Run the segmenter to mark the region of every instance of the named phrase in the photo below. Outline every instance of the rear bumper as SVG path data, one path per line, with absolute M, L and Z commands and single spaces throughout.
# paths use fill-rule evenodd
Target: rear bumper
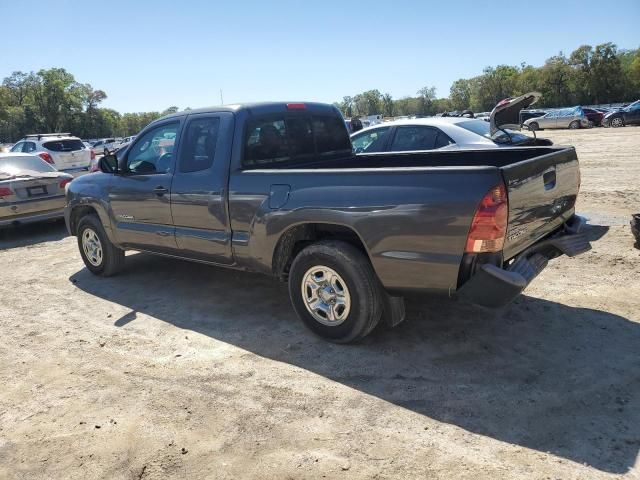
M 457 296 L 462 300 L 478 305 L 493 308 L 504 306 L 515 299 L 547 265 L 549 260 L 564 254 L 572 257 L 590 250 L 591 246 L 584 232 L 586 221 L 583 217 L 573 215 L 557 233 L 538 242 L 519 254 L 510 265 L 503 268 L 490 264 L 481 265 L 471 277 L 457 292 Z
M 13 225 L 30 223 L 63 217 L 65 201 L 65 195 L 59 195 L 54 197 L 35 199 L 8 204 L 0 205 L 0 227 Z

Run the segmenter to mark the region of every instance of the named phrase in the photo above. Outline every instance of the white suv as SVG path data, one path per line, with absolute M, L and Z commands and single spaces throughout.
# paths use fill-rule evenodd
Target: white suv
M 19 152 L 35 154 L 54 166 L 59 171 L 79 170 L 88 169 L 91 161 L 95 157 L 95 153 L 91 149 L 87 148 L 79 138 L 71 136 L 69 133 L 50 133 L 46 134 L 38 134 L 28 135 L 17 143 L 11 148 L 11 152 Z
M 104 138 L 106 139 L 101 139 L 93 143 L 93 150 L 97 153 L 101 154 L 103 153 L 106 155 L 112 153 L 112 151 L 116 149 L 120 142 L 113 138 Z

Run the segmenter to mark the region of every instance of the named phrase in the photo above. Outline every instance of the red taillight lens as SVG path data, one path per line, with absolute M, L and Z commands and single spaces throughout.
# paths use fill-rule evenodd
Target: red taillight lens
M 51 164 L 54 164 L 54 162 L 50 154 L 46 152 L 42 152 L 38 154 L 43 160 Z
M 0 187 L 0 197 L 10 196 L 14 193 L 10 188 L 6 187 Z
M 59 184 L 60 189 L 64 189 L 65 186 L 73 180 L 67 178 L 67 179 L 63 179 Z
M 506 234 L 508 218 L 508 207 L 507 194 L 505 186 L 501 184 L 491 189 L 483 198 L 475 213 L 467 239 L 465 253 L 499 252 L 503 248 Z
M 94 150 L 92 149 L 90 149 L 90 158 L 91 160 L 95 160 L 96 156 L 96 154 Z
M 287 109 L 298 110 L 302 109 L 306 109 L 306 105 L 303 103 L 288 103 L 287 105 Z

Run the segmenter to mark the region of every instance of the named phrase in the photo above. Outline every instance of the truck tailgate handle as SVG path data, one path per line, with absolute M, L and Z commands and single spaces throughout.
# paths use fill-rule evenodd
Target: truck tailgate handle
M 549 170 L 543 174 L 543 179 L 545 190 L 550 190 L 554 188 L 556 184 L 556 173 L 555 168 L 550 170 Z

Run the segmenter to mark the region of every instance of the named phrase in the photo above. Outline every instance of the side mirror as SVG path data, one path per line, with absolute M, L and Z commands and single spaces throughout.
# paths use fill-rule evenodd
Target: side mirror
M 112 154 L 103 156 L 100 160 L 98 164 L 100 171 L 104 173 L 115 174 L 118 172 L 118 161 L 116 156 Z

